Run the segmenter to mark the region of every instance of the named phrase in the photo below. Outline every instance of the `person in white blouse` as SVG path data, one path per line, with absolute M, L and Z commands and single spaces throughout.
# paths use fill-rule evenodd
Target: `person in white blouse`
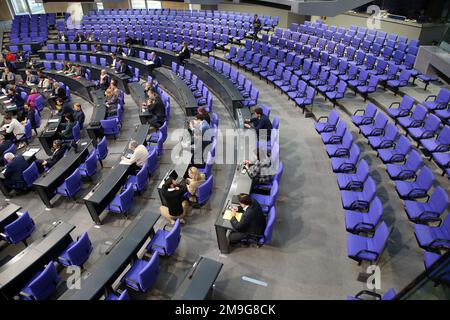
M 129 148 L 132 153 L 129 157 L 123 156 L 122 155 L 121 162 L 123 164 L 135 165 L 135 171 L 139 171 L 145 164 L 149 155 L 149 153 L 147 149 L 143 144 L 139 145 L 137 141 L 133 140 L 129 143 Z

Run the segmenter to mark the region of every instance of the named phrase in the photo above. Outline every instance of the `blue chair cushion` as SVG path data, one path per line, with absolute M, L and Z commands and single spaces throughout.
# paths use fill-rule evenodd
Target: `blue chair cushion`
M 170 232 L 163 229 L 159 229 L 151 240 L 149 244 L 146 249 L 152 253 L 156 252 L 160 255 L 165 255 L 166 239 L 165 241 L 167 234 Z

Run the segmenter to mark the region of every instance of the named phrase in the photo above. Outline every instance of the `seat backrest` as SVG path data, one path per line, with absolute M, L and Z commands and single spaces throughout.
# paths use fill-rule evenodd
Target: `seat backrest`
M 412 117 L 413 119 L 423 121 L 425 118 L 428 111 L 425 107 L 419 104 L 420 105 L 417 105 L 413 112 Z
M 142 289 L 147 290 L 155 280 L 157 275 L 159 274 L 159 255 L 155 253 L 147 264 L 139 273 L 139 282 L 141 286 Z
M 77 188 L 81 187 L 82 182 L 81 181 L 81 175 L 79 169 L 77 169 L 65 180 L 67 187 L 67 188 L 70 193 L 78 191 L 77 190 Z
M 447 105 L 450 101 L 450 90 L 446 88 L 442 88 L 439 92 L 437 96 L 435 101 L 440 104 L 442 104 Z
M 381 112 L 377 114 L 374 121 L 374 125 L 372 125 L 376 128 L 385 128 L 388 122 L 388 118 L 382 113 Z
M 29 215 L 28 211 L 25 212 L 14 221 L 6 226 L 4 229 L 5 233 L 9 238 L 13 244 L 22 241 L 24 236 L 33 231 L 35 228 L 34 222 Z
M 108 153 L 108 149 L 106 137 L 104 136 L 101 140 L 99 144 L 98 144 L 96 149 L 98 153 L 99 157 L 101 160 L 105 158 L 107 158 L 106 157 Z
M 400 104 L 400 108 L 403 109 L 407 110 L 411 110 L 414 105 L 414 99 L 407 95 L 404 95 Z
M 337 125 L 337 124 L 339 120 L 339 115 L 337 111 L 336 110 L 332 110 L 329 115 L 328 117 L 328 121 L 326 122 L 330 125 L 334 125 L 333 126 Z
M 167 255 L 169 256 L 173 254 L 177 248 L 181 237 L 181 226 L 180 221 L 178 218 L 169 233 L 167 233 L 165 239 L 166 243 L 165 250 Z
M 420 187 L 425 189 L 428 190 L 433 184 L 435 180 L 435 177 L 433 173 L 427 166 L 423 166 L 420 172 L 417 177 L 416 182 Z
M 70 261 L 74 264 L 72 265 L 77 265 L 81 267 L 84 263 L 89 257 L 91 252 L 92 252 L 93 248 L 92 244 L 90 240 L 87 232 L 86 232 L 82 234 L 82 235 L 67 251 Z
M 449 198 L 447 193 L 442 187 L 438 186 L 430 197 L 428 201 L 428 204 L 433 208 L 435 212 L 440 213 L 444 212 L 444 210 L 448 207 L 449 203 Z
M 31 188 L 33 183 L 33 182 L 39 178 L 39 174 L 37 166 L 35 162 L 33 162 L 27 169 L 23 171 L 23 177 L 28 187 Z
M 388 124 L 385 130 L 384 139 L 387 140 L 394 141 L 396 138 L 398 134 L 398 130 L 396 126 L 392 123 L 388 123 Z
M 449 144 L 450 146 L 450 126 L 446 125 L 445 125 L 443 129 L 440 132 L 437 138 L 437 142 L 441 145 L 442 144 Z
M 132 207 L 134 193 L 133 190 L 133 188 L 130 184 L 120 195 L 120 200 L 123 210 L 127 210 Z
M 394 288 L 391 288 L 383 295 L 382 300 L 393 300 L 397 294 Z
M 148 170 L 145 164 L 139 171 L 136 176 L 137 176 L 137 186 L 139 191 L 142 190 L 143 190 L 147 187 L 148 183 Z
M 389 235 L 389 230 L 385 222 L 384 221 L 380 223 L 380 224 L 376 230 L 372 240 L 373 249 L 381 255 L 382 251 L 383 251 Z
M 367 178 L 369 174 L 369 166 L 365 160 L 363 158 L 359 163 L 357 169 L 356 174 L 358 178 L 358 181 L 366 181 Z
M 264 233 L 264 237 L 260 242 L 261 244 L 265 244 L 269 243 L 272 237 L 273 229 L 275 224 L 276 218 L 276 211 L 275 206 L 272 206 L 269 212 L 267 219 L 266 227 Z
M 214 179 L 212 174 L 203 184 L 198 187 L 198 202 L 199 204 L 203 204 L 207 202 L 212 193 L 212 191 L 213 183 Z
M 86 168 L 86 170 L 89 176 L 93 175 L 97 170 L 97 159 L 95 149 L 91 151 L 88 157 L 85 162 Z
M 49 298 L 54 292 L 57 284 L 60 280 L 60 278 L 57 272 L 54 262 L 50 261 L 46 268 L 30 283 L 29 283 L 28 287 L 32 293 L 33 297 L 37 300 L 44 300 Z
M 412 149 L 412 145 L 410 141 L 406 136 L 402 135 L 401 134 L 397 142 L 396 147 L 397 151 L 402 153 L 404 155 L 408 154 L 411 149 Z

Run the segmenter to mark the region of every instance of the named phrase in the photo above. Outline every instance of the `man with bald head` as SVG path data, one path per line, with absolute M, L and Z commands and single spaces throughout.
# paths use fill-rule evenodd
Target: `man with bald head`
M 27 186 L 22 174 L 24 170 L 28 168 L 29 164 L 22 155 L 15 155 L 12 153 L 6 153 L 4 157 L 7 163 L 4 173 L 5 180 L 4 183 L 8 191 L 15 190 L 23 190 L 27 188 Z

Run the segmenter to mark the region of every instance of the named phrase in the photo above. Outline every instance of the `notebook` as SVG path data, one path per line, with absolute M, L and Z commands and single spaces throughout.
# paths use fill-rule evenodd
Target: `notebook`
M 229 209 L 225 210 L 223 217 L 224 220 L 231 220 L 232 217 L 231 210 L 227 210 Z M 239 223 L 242 217 L 242 213 L 241 212 L 237 212 L 236 214 L 236 218 Z

